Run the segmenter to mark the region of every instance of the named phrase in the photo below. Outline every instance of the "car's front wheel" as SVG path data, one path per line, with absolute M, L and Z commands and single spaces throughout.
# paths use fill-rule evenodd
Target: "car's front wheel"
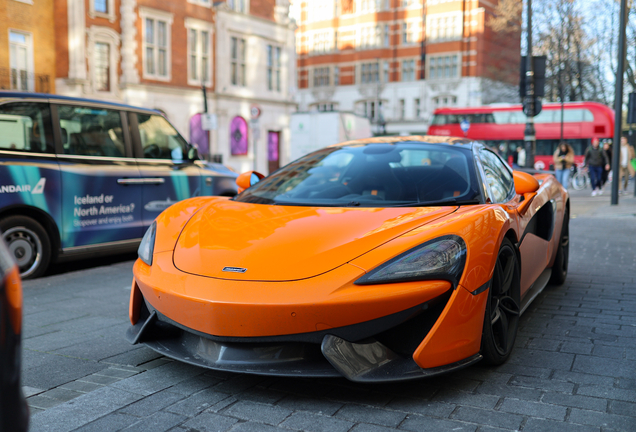
M 49 264 L 51 257 L 51 246 L 49 238 L 43 227 L 36 221 L 31 218 L 24 216 L 10 216 L 0 220 L 0 230 L 12 256 L 19 268 L 21 279 L 27 279 L 39 277 L 45 272 Z
M 569 209 L 566 208 L 564 216 L 560 239 L 557 248 L 557 252 L 551 274 L 550 283 L 556 285 L 562 285 L 565 281 L 568 273 L 569 253 Z
M 485 361 L 489 364 L 496 365 L 504 363 L 510 355 L 513 348 L 516 337 L 520 313 L 520 267 L 513 244 L 508 239 L 504 239 L 498 253 L 491 285 L 489 292 L 484 320 L 481 351 Z

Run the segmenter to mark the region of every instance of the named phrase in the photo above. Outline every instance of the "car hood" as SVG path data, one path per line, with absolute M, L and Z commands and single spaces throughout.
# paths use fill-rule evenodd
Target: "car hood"
M 309 278 L 329 271 L 415 228 L 451 213 L 458 207 L 406 208 L 351 208 L 284 206 L 252 204 L 223 200 L 214 200 L 196 213 L 185 226 L 176 244 L 174 254 L 174 264 L 180 271 L 214 278 L 257 281 L 287 281 Z

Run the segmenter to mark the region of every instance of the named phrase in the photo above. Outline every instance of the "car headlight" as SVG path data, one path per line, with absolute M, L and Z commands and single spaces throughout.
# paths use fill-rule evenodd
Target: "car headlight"
M 399 255 L 371 271 L 356 281 L 355 284 L 362 285 L 438 279 L 450 281 L 456 287 L 464 269 L 466 258 L 466 245 L 461 237 L 454 235 L 447 235 L 427 242 Z
M 152 265 L 152 261 L 154 249 L 155 242 L 156 226 L 156 222 L 153 222 L 144 235 L 138 249 L 138 255 L 140 259 L 148 265 Z

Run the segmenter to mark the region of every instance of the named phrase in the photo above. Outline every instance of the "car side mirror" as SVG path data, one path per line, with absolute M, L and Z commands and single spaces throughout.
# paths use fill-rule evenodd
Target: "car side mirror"
M 524 195 L 528 193 L 533 193 L 537 191 L 540 187 L 539 183 L 536 178 L 529 174 L 521 171 L 513 171 L 513 176 L 515 188 L 515 192 L 520 195 Z
M 254 171 L 249 171 L 239 175 L 236 180 L 236 183 L 238 187 L 238 192 L 240 193 L 244 190 L 257 183 L 266 176 L 258 172 Z
M 188 147 L 187 156 L 188 160 L 198 160 L 199 158 L 199 156 L 198 151 L 196 147 L 192 145 L 189 145 Z
M 523 200 L 517 208 L 517 211 L 522 215 L 526 213 L 535 197 L 540 186 L 536 178 L 529 174 L 521 171 L 513 171 L 513 176 L 515 187 L 515 192 L 518 194 L 523 196 Z

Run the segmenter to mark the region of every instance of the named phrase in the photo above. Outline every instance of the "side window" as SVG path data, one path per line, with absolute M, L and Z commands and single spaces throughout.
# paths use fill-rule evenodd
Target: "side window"
M 175 161 L 182 161 L 185 157 L 187 149 L 187 143 L 179 134 L 176 130 L 164 117 L 157 115 L 137 114 L 138 118 L 139 131 L 144 158 L 161 159 L 171 159 Z
M 64 154 L 91 156 L 124 157 L 126 152 L 124 143 L 120 112 L 116 110 L 75 106 L 59 105 L 59 114 Z
M 7 150 L 38 153 L 54 153 L 54 147 L 52 134 L 51 119 L 49 105 L 45 103 L 18 102 L 0 105 L 0 150 Z
M 504 202 L 510 193 L 511 189 L 514 185 L 514 181 L 512 175 L 505 165 L 495 154 L 488 150 L 480 150 L 480 156 L 484 169 L 487 181 L 494 198 L 495 202 Z

